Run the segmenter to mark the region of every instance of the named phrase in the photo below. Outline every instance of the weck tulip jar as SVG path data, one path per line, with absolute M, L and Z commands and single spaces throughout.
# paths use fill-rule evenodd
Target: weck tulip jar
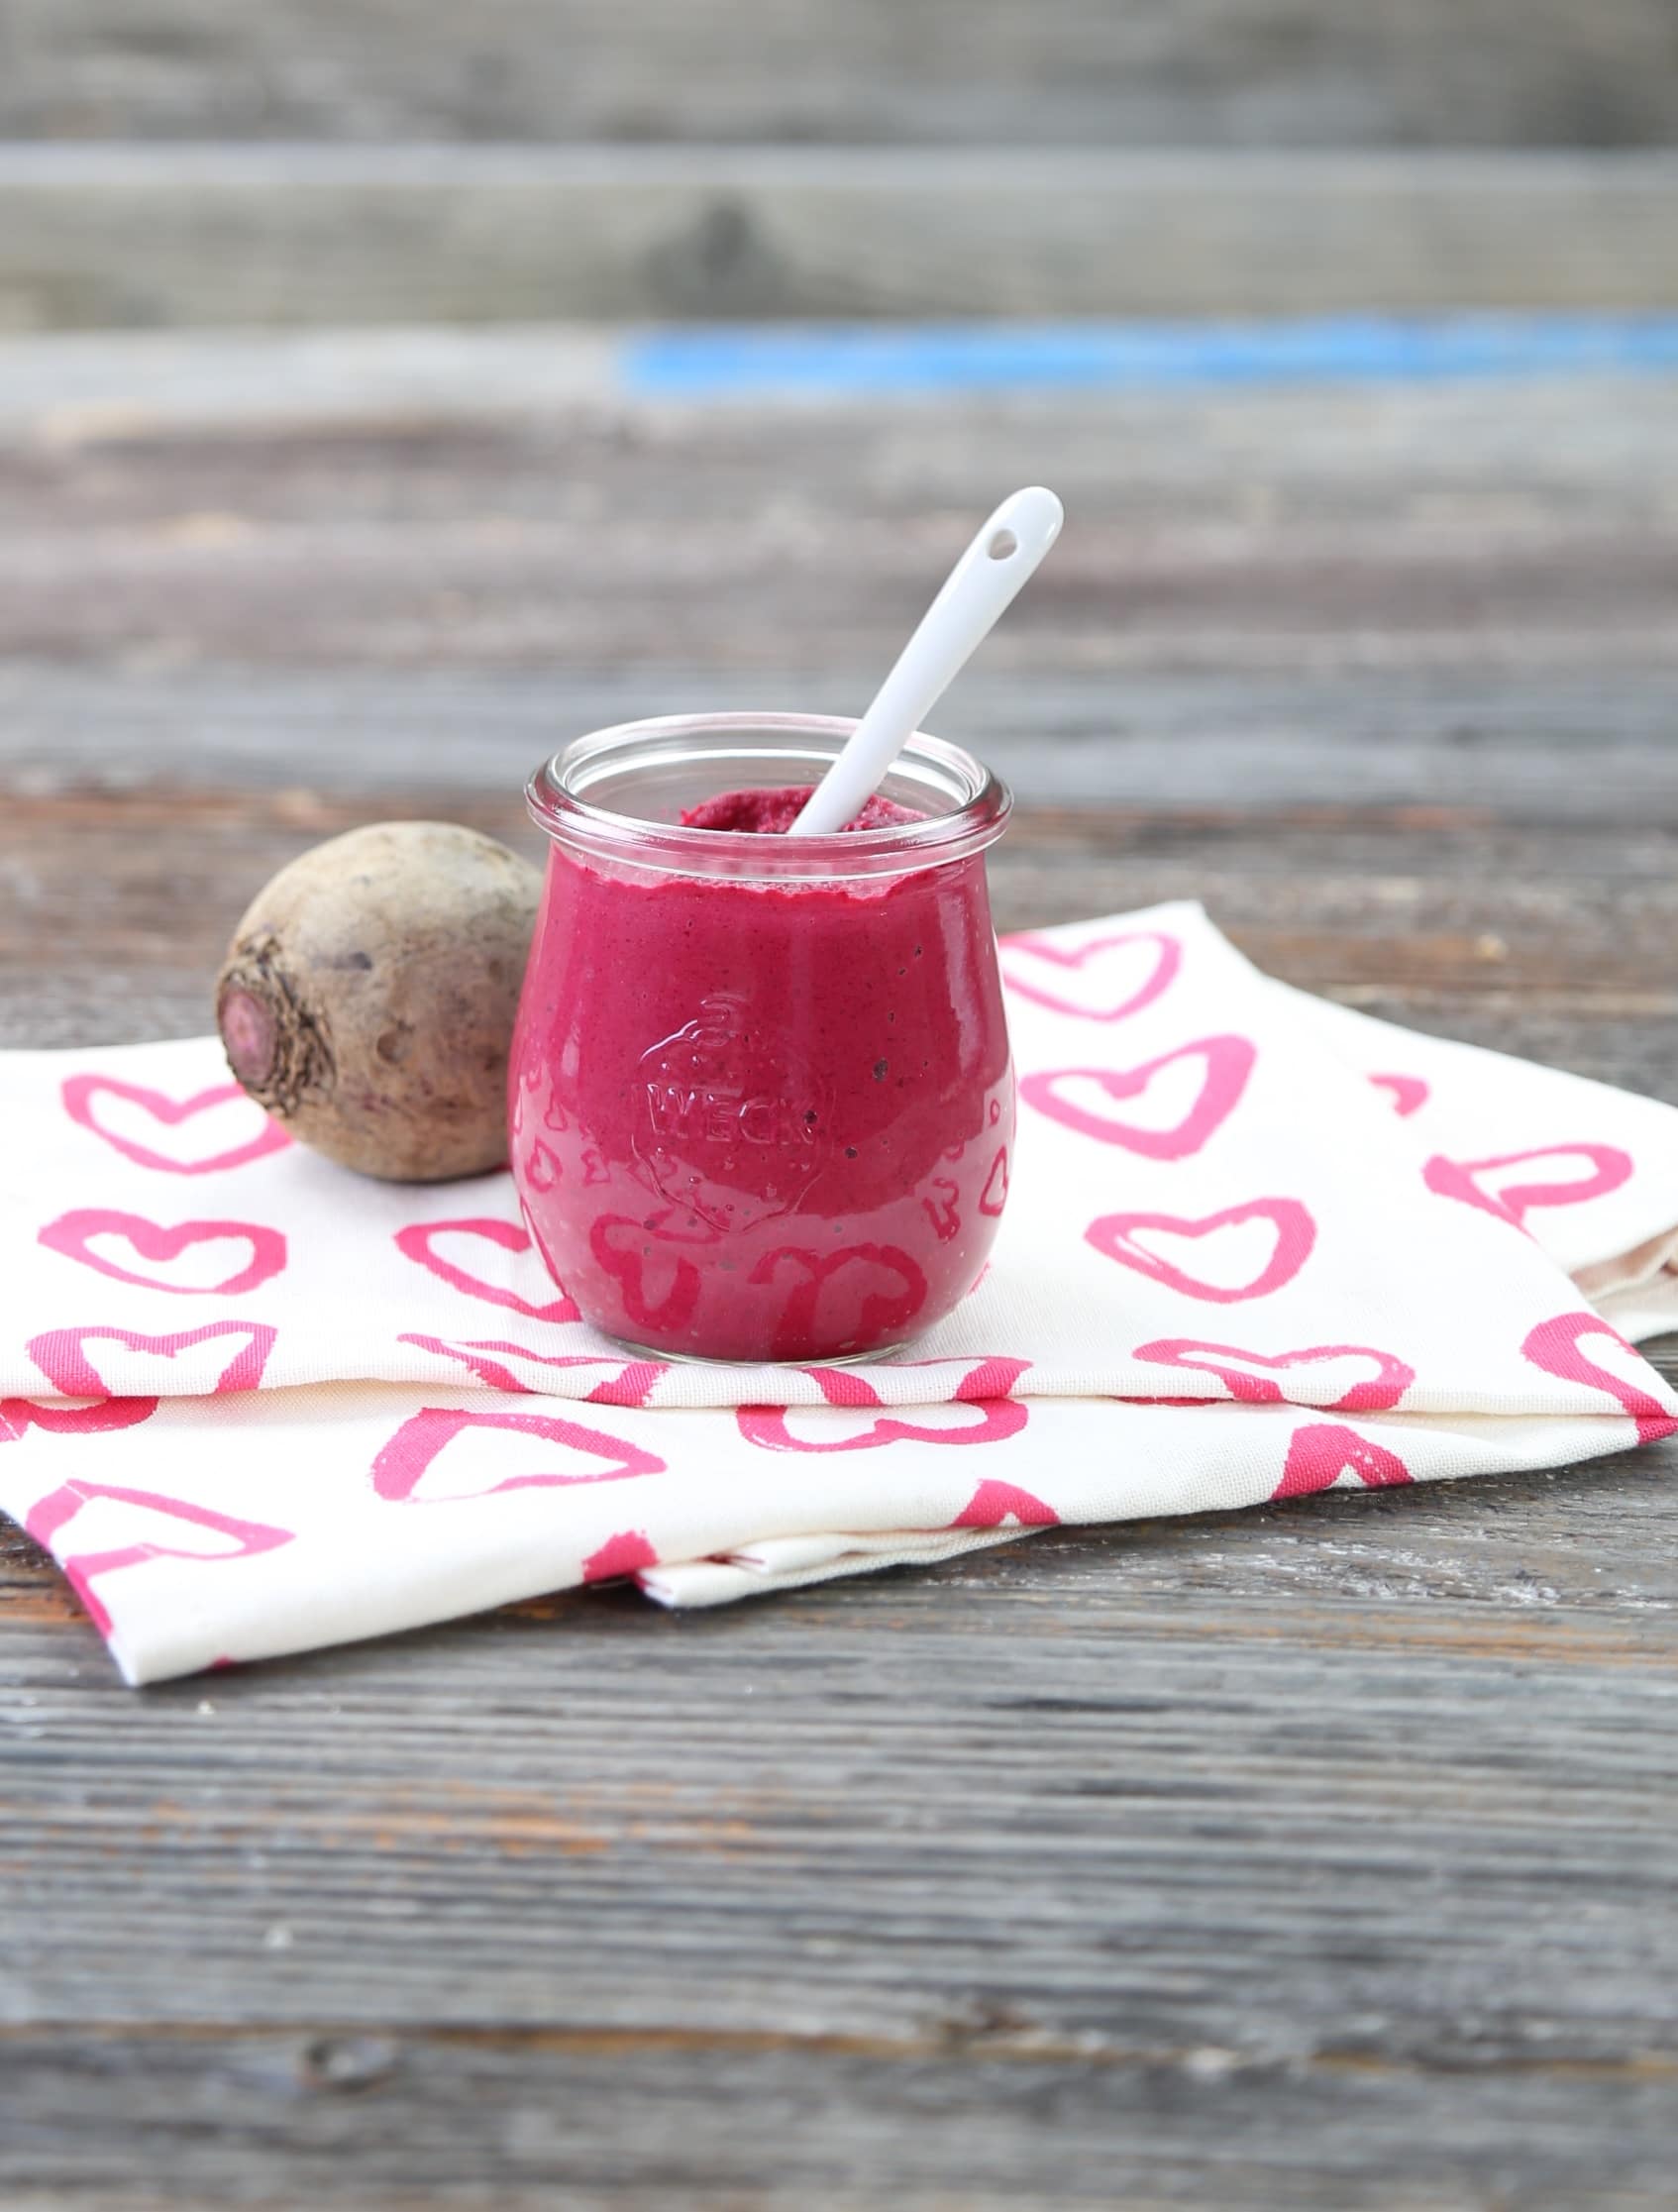
M 910 739 L 873 807 L 884 824 L 816 837 L 684 825 L 682 817 L 723 793 L 780 794 L 817 782 L 854 725 L 822 716 L 764 713 L 665 718 L 582 737 L 532 778 L 529 806 L 551 840 L 545 888 L 516 1027 L 509 1086 L 511 1164 L 526 1224 L 546 1264 L 587 1320 L 618 1341 L 659 1356 L 798 1363 L 854 1360 L 899 1347 L 948 1314 L 981 1274 L 1002 1211 L 1014 1126 L 1013 1085 L 984 859 L 1009 814 L 1007 788 L 962 749 L 924 734 Z

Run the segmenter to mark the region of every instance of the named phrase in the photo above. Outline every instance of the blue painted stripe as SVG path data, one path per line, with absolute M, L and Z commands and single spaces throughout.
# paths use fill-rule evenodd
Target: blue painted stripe
M 1591 372 L 1659 373 L 1678 369 L 1678 315 L 1614 318 L 1588 316 L 1331 319 L 1282 323 L 1113 323 L 1061 325 L 692 326 L 642 333 L 625 341 L 618 361 L 622 387 L 636 397 L 695 400 L 761 396 L 851 397 L 1041 389 L 1137 390 L 1175 386 L 1520 379 Z

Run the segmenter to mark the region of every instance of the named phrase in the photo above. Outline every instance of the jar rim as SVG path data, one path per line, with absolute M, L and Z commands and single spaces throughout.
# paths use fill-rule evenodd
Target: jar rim
M 588 799 L 587 789 L 644 752 L 648 768 L 716 759 L 739 762 L 742 786 L 750 785 L 753 752 L 776 757 L 764 740 L 783 738 L 782 758 L 806 762 L 808 776 L 781 774 L 779 783 L 815 782 L 856 726 L 853 718 L 786 711 L 754 710 L 662 716 L 619 724 L 578 737 L 536 769 L 526 789 L 531 815 L 557 844 L 624 864 L 673 873 L 798 881 L 897 874 L 982 853 L 1000 833 L 1011 811 L 1012 794 L 1003 781 L 965 749 L 919 730 L 906 742 L 892 777 L 914 796 L 952 801 L 943 811 L 874 829 L 798 836 L 684 826 L 626 813 Z

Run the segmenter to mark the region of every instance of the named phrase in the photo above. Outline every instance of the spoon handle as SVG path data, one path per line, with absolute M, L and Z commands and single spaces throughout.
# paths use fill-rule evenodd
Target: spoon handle
M 791 825 L 790 835 L 826 834 L 844 829 L 878 789 L 902 747 L 1016 595 L 1055 542 L 1064 516 L 1061 501 L 1045 487 L 1027 487 L 1014 493 L 997 507 L 961 556 L 846 744 Z

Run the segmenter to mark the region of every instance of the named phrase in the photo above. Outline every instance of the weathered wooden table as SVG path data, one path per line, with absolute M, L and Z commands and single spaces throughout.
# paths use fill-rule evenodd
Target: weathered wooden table
M 51 1570 L 15 1536 L 0 1561 L 0 2175 L 7 2204 L 1012 2206 L 1088 2203 L 1389 2207 L 1670 2205 L 1678 2160 L 1678 1492 L 1660 1448 L 1567 1473 L 1307 1500 L 1238 1517 L 1055 1533 L 973 1560 L 683 1619 L 611 1591 L 529 1604 L 430 1633 L 130 1694 Z M 306 842 L 368 817 L 440 812 L 523 841 L 517 786 L 540 754 L 584 725 L 679 703 L 855 706 L 978 512 L 1015 480 L 1058 483 L 1072 512 L 1064 547 L 940 720 L 1014 776 L 1023 805 L 995 869 L 1004 927 L 1197 895 L 1263 965 L 1356 1004 L 1677 1098 L 1678 391 L 1657 381 L 1086 397 L 791 410 L 548 404 L 394 411 L 361 344 L 303 374 L 274 370 L 262 421 L 217 409 L 214 364 L 170 414 L 38 404 L 18 356 L 0 373 L 0 1042 L 40 1045 L 200 1031 L 217 950 L 252 888 Z

